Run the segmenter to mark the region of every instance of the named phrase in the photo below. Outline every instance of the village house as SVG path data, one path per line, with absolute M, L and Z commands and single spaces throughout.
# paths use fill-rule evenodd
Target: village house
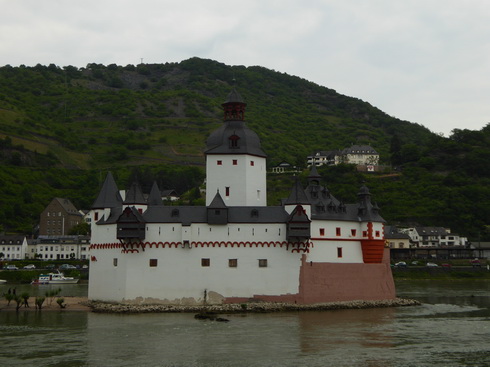
M 466 237 L 461 237 L 457 234 L 451 233 L 451 230 L 443 227 L 414 227 L 410 228 L 399 228 L 399 232 L 409 235 L 412 247 L 441 247 L 466 246 L 468 241 Z
M 379 164 L 379 154 L 375 149 L 368 145 L 352 145 L 351 147 L 341 150 L 321 151 L 317 152 L 313 155 L 307 157 L 307 166 L 310 167 L 313 165 L 317 166 L 329 165 L 327 166 L 337 165 L 342 163 L 349 164 L 354 164 L 359 167 L 363 167 L 365 171 L 374 171 L 376 166 Z
M 63 236 L 39 236 L 31 246 L 35 248 L 35 257 L 42 260 L 85 260 L 89 259 L 90 236 L 74 235 L 67 235 Z
M 408 234 L 399 232 L 397 227 L 391 226 L 385 226 L 385 238 L 387 242 L 390 249 L 406 249 L 411 247 L 410 238 Z
M 83 221 L 83 216 L 76 208 L 69 199 L 63 198 L 54 198 L 43 211 L 40 216 L 39 231 L 39 235 L 56 236 L 61 236 L 68 235 L 71 229 Z
M 26 236 L 22 235 L 0 235 L 0 259 L 7 260 L 20 260 L 25 259 L 28 252 L 28 244 Z

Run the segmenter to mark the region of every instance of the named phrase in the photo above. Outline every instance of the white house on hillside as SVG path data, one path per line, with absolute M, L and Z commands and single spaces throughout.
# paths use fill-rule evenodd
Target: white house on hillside
M 442 247 L 465 246 L 467 245 L 467 238 L 461 237 L 457 234 L 451 233 L 450 229 L 439 227 L 413 227 L 411 228 L 400 228 L 399 231 L 407 234 L 410 238 L 413 247 Z
M 379 154 L 375 149 L 368 145 L 354 145 L 349 148 L 346 148 L 341 151 L 337 150 L 325 151 L 320 151 L 312 155 L 307 157 L 307 163 L 308 167 L 313 165 L 317 166 L 328 165 L 336 165 L 341 163 L 354 164 L 358 166 L 362 165 L 367 166 L 377 166 L 379 163 Z

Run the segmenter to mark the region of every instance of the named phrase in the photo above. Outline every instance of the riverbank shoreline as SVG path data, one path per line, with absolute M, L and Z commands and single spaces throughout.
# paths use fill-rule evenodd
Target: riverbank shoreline
M 347 309 L 362 309 L 396 307 L 416 306 L 421 304 L 420 302 L 412 299 L 397 298 L 390 300 L 384 300 L 362 301 L 362 300 L 303 305 L 299 304 L 277 303 L 262 302 L 235 304 L 205 305 L 186 305 L 132 304 L 112 303 L 96 301 L 91 301 L 86 297 L 63 297 L 66 308 L 60 308 L 55 299 L 53 302 L 46 301 L 41 310 L 35 308 L 34 297 L 29 298 L 29 308 L 22 306 L 17 312 L 34 311 L 40 312 L 55 311 L 67 312 L 72 311 L 81 311 L 99 313 L 131 314 L 146 313 L 194 313 L 199 312 L 226 313 L 265 313 L 278 312 L 334 310 Z M 16 302 L 11 302 L 9 306 L 7 300 L 3 299 L 0 302 L 0 311 L 16 311 Z
M 412 299 L 395 298 L 391 300 L 382 300 L 362 301 L 362 300 L 303 305 L 301 304 L 258 302 L 236 304 L 202 305 L 146 305 L 124 304 L 89 301 L 85 304 L 91 308 L 92 312 L 101 313 L 192 313 L 199 312 L 222 313 L 228 314 L 235 313 L 267 313 L 276 312 L 309 311 L 335 310 L 346 309 L 361 309 L 414 306 L 422 304 L 420 302 Z

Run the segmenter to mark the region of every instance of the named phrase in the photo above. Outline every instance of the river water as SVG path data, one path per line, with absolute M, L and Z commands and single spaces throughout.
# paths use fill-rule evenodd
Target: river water
M 415 281 L 397 282 L 398 296 L 417 299 L 423 302 L 422 306 L 381 309 L 234 315 L 222 315 L 231 321 L 227 323 L 195 320 L 192 314 L 154 314 L 120 315 L 62 311 L 46 312 L 0 312 L 0 366 L 184 366 L 215 366 L 220 367 L 263 366 L 359 366 L 367 367 L 435 366 L 490 366 L 490 281 Z M 82 295 L 87 289 L 82 285 L 65 290 L 64 295 Z

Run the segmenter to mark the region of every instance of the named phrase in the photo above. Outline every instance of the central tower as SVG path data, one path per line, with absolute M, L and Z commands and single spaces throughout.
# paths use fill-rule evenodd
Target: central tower
M 247 127 L 245 121 L 245 110 L 246 104 L 238 92 L 234 88 L 228 96 L 226 101 L 222 104 L 224 111 L 224 124 L 212 133 L 207 140 L 206 161 L 206 206 L 210 204 L 218 192 L 227 206 L 267 206 L 266 187 L 266 155 L 262 150 L 258 135 Z

